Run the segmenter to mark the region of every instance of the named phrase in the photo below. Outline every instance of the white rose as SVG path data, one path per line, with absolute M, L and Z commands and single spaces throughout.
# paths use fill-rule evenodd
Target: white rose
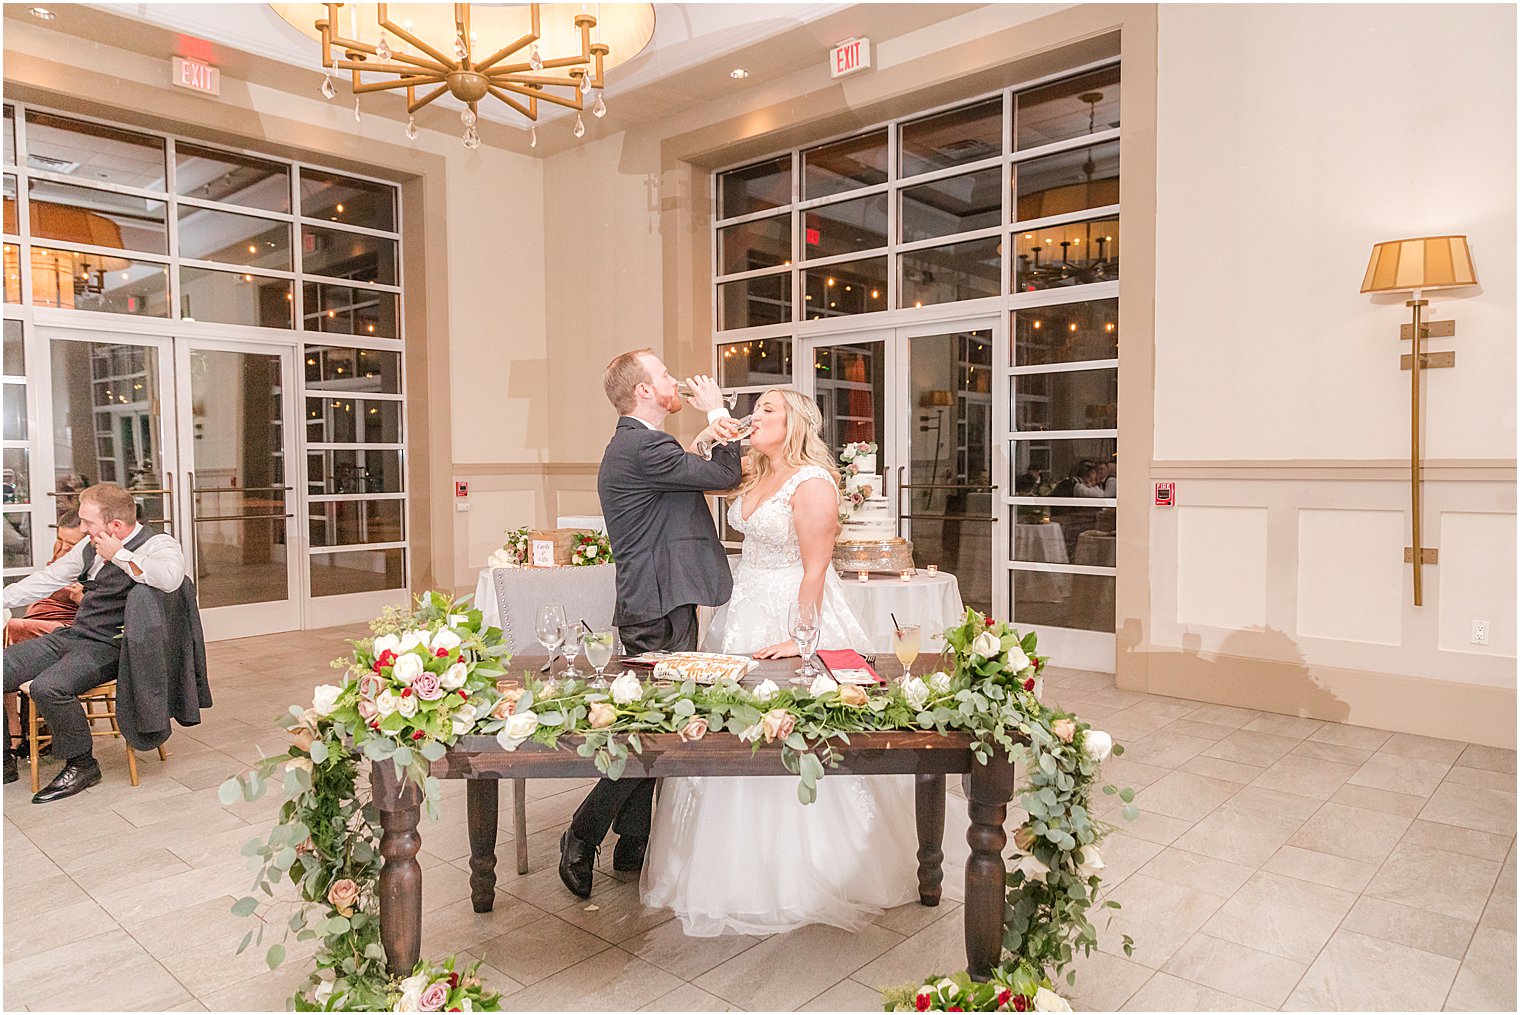
M 333 981 L 324 979 L 318 983 L 313 993 L 313 998 L 318 1002 L 324 1002 L 330 997 L 333 991 L 334 985 Z
M 959 989 L 953 980 L 947 978 L 943 978 L 935 984 L 936 989 L 940 991 L 942 995 L 947 998 L 953 998 L 959 995 Z
M 819 697 L 824 694 L 838 690 L 839 684 L 826 673 L 820 672 L 809 688 L 810 696 Z
M 928 700 L 930 693 L 928 686 L 917 675 L 902 679 L 901 686 L 909 704 L 916 711 L 923 710 Z
M 1049 872 L 1049 867 L 1030 852 L 1021 856 L 1015 869 L 1022 871 L 1025 875 L 1027 881 L 1043 881 Z
M 336 685 L 324 684 L 316 687 L 314 691 L 313 707 L 318 714 L 325 717 L 331 715 L 335 708 L 337 700 L 342 692 L 342 688 Z
M 419 974 L 407 978 L 401 981 L 401 996 L 395 1010 L 401 1012 L 415 1012 L 420 1010 L 420 1001 L 421 995 L 428 985 L 426 974 Z
M 400 638 L 397 649 L 398 653 L 417 647 L 426 647 L 429 637 L 426 631 L 413 629 L 403 633 Z
M 449 628 L 441 628 L 431 639 L 429 647 L 435 653 L 440 649 L 451 652 L 462 643 L 462 638 Z
M 1033 663 L 1016 643 L 1008 652 L 1008 667 L 1011 673 L 1019 673 L 1031 667 Z
M 387 634 L 376 638 L 373 645 L 373 654 L 377 657 L 387 650 L 396 651 L 400 643 L 400 639 L 397 635 L 391 634 Z
M 405 651 L 397 658 L 392 667 L 392 678 L 404 685 L 409 685 L 425 670 L 425 665 L 422 659 L 415 652 Z
M 314 770 L 314 764 L 310 757 L 300 757 L 291 759 L 286 763 L 286 771 L 299 769 L 311 774 Z
M 972 652 L 986 659 L 994 658 L 1001 652 L 1001 639 L 990 631 L 984 631 L 975 638 L 972 644 Z
M 409 694 L 400 697 L 398 707 L 398 711 L 403 717 L 410 718 L 416 715 L 418 708 L 418 700 L 416 694 Z
M 375 698 L 375 705 L 379 714 L 382 718 L 395 712 L 399 704 L 399 699 L 391 690 L 385 689 Z
M 599 548 L 595 544 L 585 547 L 585 556 L 588 558 L 593 558 L 597 556 Z
M 446 690 L 457 690 L 462 687 L 467 678 L 468 668 L 465 663 L 456 662 L 450 666 L 440 678 L 440 686 Z
M 738 738 L 741 742 L 752 742 L 758 740 L 763 731 L 763 722 L 758 722 L 739 733 Z
M 475 706 L 469 703 L 465 703 L 455 710 L 452 716 L 452 728 L 455 736 L 461 736 L 467 734 L 472 728 L 478 716 L 478 712 Z
M 538 716 L 530 710 L 515 713 L 508 719 L 506 725 L 497 734 L 498 742 L 504 750 L 512 751 L 532 736 L 539 726 Z
M 610 687 L 610 693 L 614 702 L 621 705 L 626 705 L 641 699 L 643 695 L 643 684 L 632 671 L 625 671 L 613 681 Z
M 930 675 L 928 682 L 928 686 L 934 691 L 941 694 L 949 692 L 951 680 L 948 674 L 942 671 L 938 671 Z
M 1100 762 L 1106 760 L 1112 752 L 1113 740 L 1110 734 L 1101 730 L 1089 729 L 1084 736 L 1084 743 L 1085 749 L 1089 756 Z
M 488 567 L 495 569 L 516 569 L 519 565 L 515 557 L 504 547 L 494 552 L 487 560 Z
M 761 701 L 766 701 L 776 694 L 779 688 L 771 679 L 767 678 L 754 688 L 753 693 L 756 698 Z
M 1037 989 L 1032 1002 L 1036 1011 L 1052 1012 L 1071 1012 L 1072 1008 L 1067 1001 L 1049 989 L 1041 987 Z
M 1106 866 L 1097 847 L 1092 845 L 1082 846 L 1077 854 L 1078 858 L 1077 873 L 1085 879 L 1102 871 Z
M 450 614 L 447 619 L 448 627 L 455 628 L 467 622 L 469 618 L 464 614 Z

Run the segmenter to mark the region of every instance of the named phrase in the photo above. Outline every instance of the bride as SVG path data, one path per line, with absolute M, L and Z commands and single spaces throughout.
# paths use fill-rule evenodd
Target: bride
M 784 777 L 666 778 L 654 816 L 642 886 L 644 905 L 673 909 L 688 936 L 715 936 L 726 932 L 765 935 L 817 922 L 856 931 L 883 910 L 916 899 L 916 842 L 912 781 L 907 776 L 863 777 L 829 774 L 819 781 L 816 802 L 805 806 L 797 799 L 795 779 Z M 829 563 L 838 525 L 838 477 L 820 433 L 821 415 L 813 400 L 787 387 L 766 391 L 754 406 L 749 473 L 729 505 L 728 522 L 746 535 L 730 602 L 716 615 L 706 649 L 763 658 L 795 656 L 798 648 L 788 635 L 789 610 L 795 602 L 820 604 L 820 648 L 856 648 L 868 642 Z

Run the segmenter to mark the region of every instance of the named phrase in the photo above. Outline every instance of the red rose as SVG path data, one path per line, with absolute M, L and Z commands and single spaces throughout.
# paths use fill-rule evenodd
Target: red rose
M 371 729 L 378 729 L 380 723 L 378 718 L 371 721 L 369 725 Z
M 987 617 L 985 621 L 987 627 L 991 627 L 995 626 L 996 620 L 991 617 Z
M 1000 1007 L 1006 1004 L 1012 996 L 1011 991 L 1006 988 L 999 992 L 996 998 L 996 1004 Z
M 414 741 L 422 739 L 425 733 L 421 730 L 415 730 L 412 736 L 412 738 Z
M 1032 677 L 1024 681 L 1023 688 L 1026 692 L 1033 692 L 1035 685 L 1035 681 Z
M 465 657 L 462 653 L 457 657 L 456 661 L 461 663 L 466 662 Z
M 931 1004 L 931 999 L 929 994 L 921 993 L 917 995 L 915 1004 L 916 1010 L 920 1012 L 927 1011 Z
M 950 1006 L 945 1010 L 948 1011 L 961 1012 L 965 1010 L 960 1006 Z
M 459 983 L 459 975 L 455 972 L 450 972 L 448 976 L 449 985 L 451 989 L 457 988 Z
M 372 670 L 376 675 L 380 674 L 382 667 L 382 663 L 377 659 L 372 666 Z
M 441 647 L 435 651 L 435 656 L 439 658 L 447 658 L 449 653 L 447 649 Z
M 387 649 L 382 652 L 376 661 L 382 666 L 388 666 L 393 665 L 397 657 L 396 653 L 392 649 Z
M 401 689 L 400 696 L 404 698 L 410 696 L 412 693 L 412 689 L 409 685 Z
M 1013 1004 L 1015 1011 L 1022 1012 L 1027 1011 L 1029 1002 L 1025 995 L 1020 994 L 1013 998 Z

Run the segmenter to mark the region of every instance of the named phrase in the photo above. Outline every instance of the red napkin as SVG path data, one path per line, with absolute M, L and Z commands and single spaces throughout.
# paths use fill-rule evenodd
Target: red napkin
M 863 669 L 869 672 L 878 684 L 885 684 L 886 680 L 879 675 L 866 661 L 861 655 L 853 650 L 819 650 L 816 655 L 830 671 L 841 669 Z

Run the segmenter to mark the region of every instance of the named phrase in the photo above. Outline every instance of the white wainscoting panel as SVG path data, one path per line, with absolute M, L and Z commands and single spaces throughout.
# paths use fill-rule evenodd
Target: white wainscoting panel
M 1177 622 L 1240 630 L 1259 629 L 1266 627 L 1268 512 L 1265 507 L 1184 506 L 1177 509 Z
M 1307 636 L 1396 646 L 1402 641 L 1404 512 L 1388 510 L 1303 509 L 1298 512 L 1297 633 Z
M 1506 513 L 1442 512 L 1439 517 L 1439 566 L 1425 569 L 1427 591 L 1434 576 L 1439 584 L 1439 615 L 1438 648 L 1443 651 L 1516 657 L 1516 589 L 1516 515 Z M 1471 644 L 1471 627 L 1474 620 L 1489 620 L 1489 642 L 1486 646 Z

